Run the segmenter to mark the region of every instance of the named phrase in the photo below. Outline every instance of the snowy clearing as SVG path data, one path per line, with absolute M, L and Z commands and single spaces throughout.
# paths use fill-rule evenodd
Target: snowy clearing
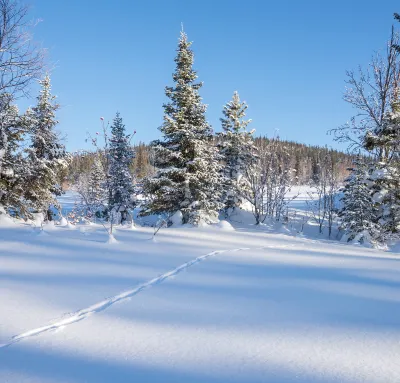
M 47 235 L 40 235 L 29 226 L 8 224 L 0 228 L 0 260 L 1 264 L 0 299 L 2 309 L 0 338 L 0 373 L 0 382 L 157 382 L 397 382 L 399 375 L 400 261 L 397 256 L 375 250 L 323 240 L 313 240 L 237 226 L 235 231 L 224 229 L 224 225 L 207 229 L 162 229 L 154 241 L 149 240 L 153 232 L 152 228 L 116 229 L 116 244 L 106 244 L 107 235 L 101 226 L 93 225 L 73 229 L 47 226 Z

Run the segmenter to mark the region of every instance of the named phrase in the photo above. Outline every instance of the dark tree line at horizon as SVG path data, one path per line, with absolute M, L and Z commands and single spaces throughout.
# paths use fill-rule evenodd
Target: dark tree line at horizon
M 327 153 L 331 154 L 334 160 L 338 165 L 341 180 L 344 181 L 349 174 L 349 168 L 358 155 L 330 148 L 326 146 L 310 145 L 287 140 L 281 140 L 278 138 L 271 139 L 267 137 L 256 137 L 254 140 L 256 146 L 262 151 L 262 144 L 272 141 L 276 142 L 281 151 L 288 151 L 291 155 L 290 167 L 294 169 L 293 176 L 297 185 L 305 185 L 316 179 L 320 171 L 319 165 L 322 159 Z M 68 188 L 75 184 L 81 174 L 89 173 L 92 165 L 98 153 L 94 151 L 77 151 L 71 155 L 71 161 L 68 167 L 61 176 L 64 183 L 64 188 Z M 150 144 L 141 142 L 133 145 L 135 156 L 132 160 L 130 166 L 131 174 L 136 177 L 139 181 L 146 177 L 150 176 L 154 173 L 155 169 L 154 153 L 152 152 Z

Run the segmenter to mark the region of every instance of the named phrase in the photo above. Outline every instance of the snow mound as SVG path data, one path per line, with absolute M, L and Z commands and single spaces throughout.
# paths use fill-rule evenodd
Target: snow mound
M 6 213 L 3 207 L 0 207 L 0 225 L 1 227 L 10 226 L 14 226 L 15 224 L 11 217 Z
M 84 235 L 90 235 L 91 233 L 95 233 L 97 229 L 96 227 L 93 227 L 90 225 L 86 226 L 81 226 L 79 229 L 80 233 L 82 233 Z
M 71 230 L 75 230 L 76 228 L 77 227 L 70 222 L 69 221 L 65 227 Z
M 59 226 L 65 227 L 63 226 L 68 226 L 69 223 L 65 217 L 61 217 L 60 221 L 59 222 Z
M 117 244 L 118 242 L 112 234 L 111 235 L 110 234 L 106 243 L 109 244 Z
M 173 214 L 170 218 L 169 221 L 171 222 L 171 226 L 174 227 L 181 226 L 182 224 L 183 216 L 181 211 L 179 210 Z
M 49 236 L 49 234 L 43 230 L 40 230 L 38 234 L 36 235 L 39 237 L 45 237 Z
M 56 227 L 54 221 L 50 221 L 45 224 L 43 224 L 43 230 L 48 231 L 53 231 L 58 229 Z
M 70 222 L 64 217 L 62 217 L 59 222 L 58 225 L 58 226 L 63 227 L 69 229 L 76 229 L 76 226 L 74 225 Z
M 228 231 L 233 231 L 235 230 L 233 226 L 229 222 L 225 220 L 222 220 L 213 226 L 221 230 Z
M 44 221 L 44 217 L 43 213 L 33 213 L 32 215 L 33 217 L 31 221 L 35 227 L 41 227 Z
M 400 253 L 400 241 L 396 242 L 392 242 L 389 244 L 390 252 L 399 253 Z

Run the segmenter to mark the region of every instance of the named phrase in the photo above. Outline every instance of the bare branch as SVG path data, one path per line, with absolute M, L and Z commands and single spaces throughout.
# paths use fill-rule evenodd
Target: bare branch
M 336 141 L 349 143 L 349 149 L 358 151 L 363 145 L 363 139 L 368 132 L 381 129 L 388 112 L 391 110 L 392 103 L 398 98 L 398 92 L 400 76 L 399 53 L 396 48 L 399 42 L 399 36 L 392 27 L 391 36 L 387 44 L 385 54 L 377 53 L 373 56 L 371 62 L 366 70 L 359 67 L 357 73 L 350 71 L 346 72 L 347 78 L 346 82 L 348 86 L 345 91 L 343 99 L 357 109 L 358 113 L 352 117 L 351 122 L 330 131 L 334 136 Z
M 33 42 L 30 31 L 33 25 L 27 21 L 28 13 L 28 7 L 20 4 L 15 0 L 0 0 L 0 92 L 12 94 L 15 98 L 21 95 L 27 95 L 31 81 L 39 78 L 43 75 L 45 50 L 41 48 Z

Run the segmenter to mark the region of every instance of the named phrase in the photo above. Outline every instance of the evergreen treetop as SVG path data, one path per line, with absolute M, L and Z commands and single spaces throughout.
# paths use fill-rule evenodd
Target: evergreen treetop
M 56 116 L 56 111 L 61 107 L 56 101 L 56 96 L 51 94 L 51 84 L 49 75 L 46 75 L 43 79 L 39 81 L 41 88 L 39 93 L 37 105 L 32 110 L 32 119 L 34 119 L 33 129 L 32 152 L 37 159 L 43 159 L 51 161 L 63 158 L 66 156 L 65 146 L 59 141 L 55 128 L 58 123 Z

